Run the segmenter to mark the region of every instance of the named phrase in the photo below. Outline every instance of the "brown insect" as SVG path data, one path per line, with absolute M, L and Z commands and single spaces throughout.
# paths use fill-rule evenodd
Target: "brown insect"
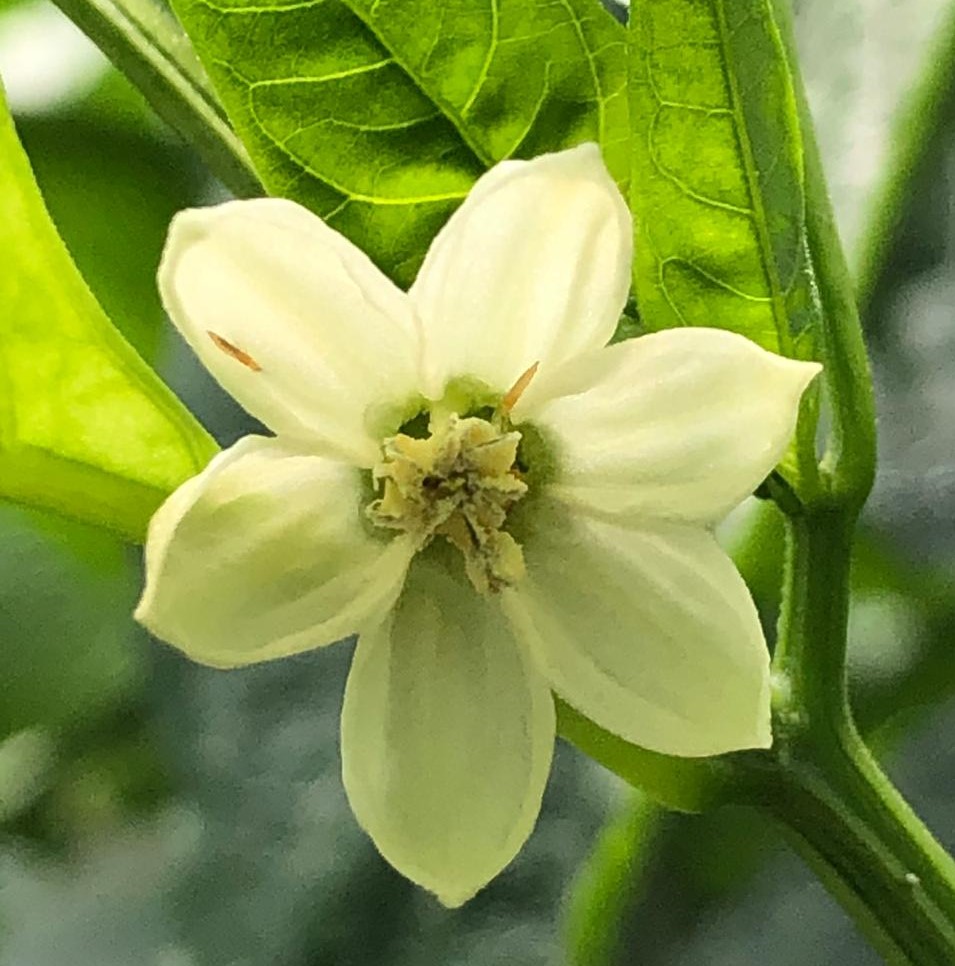
M 258 372 L 262 371 L 261 365 L 250 355 L 221 336 L 207 329 L 207 333 L 217 348 L 254 372 Z
M 501 408 L 504 413 L 509 413 L 517 403 L 522 395 L 529 385 L 538 370 L 539 362 L 536 362 L 526 370 L 522 374 L 504 396 L 501 404 Z

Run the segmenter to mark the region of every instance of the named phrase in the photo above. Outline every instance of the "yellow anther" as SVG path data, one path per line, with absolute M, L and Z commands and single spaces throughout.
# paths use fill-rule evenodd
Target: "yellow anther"
M 517 403 L 525 391 L 536 374 L 539 367 L 539 362 L 535 362 L 522 373 L 513 385 L 504 396 L 501 403 L 501 411 L 505 414 L 509 413 Z
M 467 575 L 481 593 L 495 592 L 518 581 L 524 574 L 523 554 L 518 543 L 502 529 L 509 508 L 524 496 L 528 488 L 514 468 L 520 436 L 519 432 L 504 432 L 482 418 L 452 416 L 425 440 L 399 434 L 384 441 L 382 461 L 374 468 L 374 478 L 383 483 L 382 495 L 368 507 L 368 516 L 378 526 L 405 531 L 415 536 L 421 549 L 437 535 L 443 536 L 464 554 Z

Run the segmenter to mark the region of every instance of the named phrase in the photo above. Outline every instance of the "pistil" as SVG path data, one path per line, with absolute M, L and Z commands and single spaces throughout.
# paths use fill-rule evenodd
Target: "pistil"
M 503 529 L 508 511 L 528 490 L 515 465 L 521 433 L 502 430 L 485 419 L 452 415 L 423 440 L 400 434 L 383 441 L 383 460 L 373 469 L 374 477 L 383 484 L 382 495 L 367 507 L 368 516 L 376 525 L 409 533 L 416 537 L 421 550 L 436 536 L 443 536 L 462 552 L 468 577 L 479 592 L 489 595 L 515 583 L 524 576 L 524 561 L 520 545 Z

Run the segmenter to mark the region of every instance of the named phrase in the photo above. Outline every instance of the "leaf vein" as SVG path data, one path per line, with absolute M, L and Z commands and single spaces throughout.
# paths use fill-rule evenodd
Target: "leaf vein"
M 473 87 L 461 108 L 461 116 L 467 115 L 487 80 L 492 62 L 497 49 L 500 27 L 499 23 L 500 15 L 499 0 L 489 0 L 491 15 L 491 33 L 485 57 L 475 83 Z

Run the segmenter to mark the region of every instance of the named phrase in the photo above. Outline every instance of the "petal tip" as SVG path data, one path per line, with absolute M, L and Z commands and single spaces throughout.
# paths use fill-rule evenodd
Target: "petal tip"
M 568 177 L 602 183 L 614 183 L 604 161 L 600 147 L 596 142 L 586 141 L 573 147 L 540 155 L 525 162 L 517 162 L 525 171 L 548 170 L 560 177 Z
M 463 888 L 459 886 L 448 888 L 436 888 L 432 891 L 441 905 L 450 910 L 454 910 L 459 908 L 474 897 L 488 883 L 482 883 L 476 887 Z
M 823 370 L 823 365 L 815 361 L 805 361 L 785 358 L 785 368 L 792 376 L 794 384 L 798 386 L 801 394 L 809 385 Z
M 753 746 L 754 749 L 767 750 L 771 748 L 773 744 L 773 736 L 771 727 L 768 723 L 759 729 L 757 741 Z
M 555 156 L 561 159 L 568 169 L 572 169 L 579 175 L 584 175 L 590 179 L 605 184 L 614 184 L 613 180 L 607 167 L 598 143 L 592 141 L 583 143 L 559 153 Z
M 593 141 L 587 141 L 557 153 L 568 158 L 575 158 L 583 160 L 589 163 L 598 162 L 603 170 L 605 167 L 603 163 L 601 151 L 599 145 Z
M 147 599 L 147 594 L 145 591 L 133 611 L 132 617 L 135 621 L 148 630 L 148 613 L 149 609 Z
M 160 266 L 160 278 L 165 264 L 171 261 L 171 257 L 182 249 L 204 239 L 217 224 L 227 219 L 237 217 L 247 220 L 259 220 L 271 223 L 278 212 L 293 213 L 298 217 L 303 213 L 321 224 L 321 218 L 291 200 L 279 198 L 254 198 L 232 200 L 218 204 L 184 209 L 176 213 L 171 220 Z
M 193 242 L 196 237 L 204 234 L 208 227 L 217 217 L 222 206 L 209 206 L 183 209 L 175 214 L 170 223 L 166 244 L 166 251 L 181 244 Z
M 176 315 L 171 308 L 174 300 L 175 276 L 179 261 L 186 251 L 206 236 L 214 215 L 215 207 L 185 209 L 175 214 L 170 223 L 157 272 L 158 285 L 165 306 L 175 320 Z

